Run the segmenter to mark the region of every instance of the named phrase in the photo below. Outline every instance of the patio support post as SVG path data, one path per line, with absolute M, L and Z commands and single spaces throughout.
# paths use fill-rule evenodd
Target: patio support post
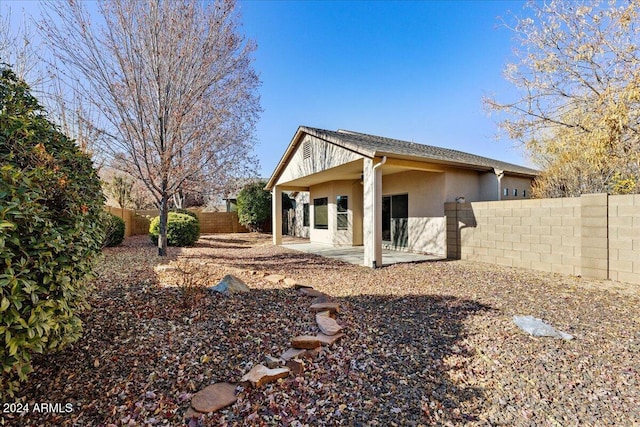
M 282 191 L 278 186 L 274 186 L 272 190 L 272 229 L 273 245 L 282 245 Z
M 364 265 L 371 267 L 382 267 L 382 235 L 381 224 L 382 202 L 382 177 L 381 168 L 374 165 L 374 159 L 365 158 L 363 168 L 363 189 L 364 193 L 363 202 L 363 233 L 364 255 Z

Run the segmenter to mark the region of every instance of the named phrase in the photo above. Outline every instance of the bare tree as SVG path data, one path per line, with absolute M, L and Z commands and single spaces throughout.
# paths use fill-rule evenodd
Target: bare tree
M 169 0 L 122 0 L 102 1 L 97 4 L 100 21 L 93 20 L 84 2 L 69 1 L 49 3 L 41 29 L 62 64 L 67 67 L 63 72 L 76 78 L 83 95 L 110 123 L 107 131 L 112 139 L 108 148 L 112 155 L 120 154 L 120 165 L 124 171 L 141 180 L 153 194 L 160 211 L 159 255 L 166 255 L 166 227 L 169 199 L 191 178 L 201 174 L 215 181 L 222 170 L 232 169 L 248 161 L 254 142 L 252 137 L 255 122 L 260 111 L 258 94 L 259 80 L 252 67 L 251 55 L 256 45 L 239 34 L 239 18 L 233 0 L 217 0 L 206 5 L 198 0 L 173 1 Z
M 533 13 L 526 17 L 515 17 L 512 25 L 505 23 L 514 33 L 521 48 L 514 53 L 518 61 L 507 66 L 505 73 L 507 79 L 519 89 L 520 97 L 513 102 L 499 102 L 493 99 L 484 100 L 489 109 L 507 114 L 501 125 L 508 136 L 523 143 L 525 148 L 545 171 L 538 183 L 537 194 L 543 196 L 577 195 L 592 192 L 639 191 L 640 181 L 640 41 L 640 2 L 567 1 L 553 0 L 549 2 L 530 2 L 528 6 Z

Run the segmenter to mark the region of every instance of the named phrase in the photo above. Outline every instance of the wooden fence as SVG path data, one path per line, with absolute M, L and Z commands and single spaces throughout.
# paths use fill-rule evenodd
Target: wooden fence
M 206 212 L 194 211 L 200 222 L 200 231 L 204 234 L 249 232 L 246 228 L 239 223 L 237 212 Z M 129 209 L 109 206 L 105 206 L 105 210 L 121 218 L 125 221 L 125 237 L 148 234 L 150 221 L 151 219 L 159 214 L 157 210 L 149 210 L 137 211 Z

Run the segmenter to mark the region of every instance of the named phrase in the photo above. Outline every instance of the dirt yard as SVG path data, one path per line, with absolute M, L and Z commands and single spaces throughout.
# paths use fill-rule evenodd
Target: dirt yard
M 127 239 L 123 246 L 106 250 L 90 302 L 93 308 L 83 314 L 84 338 L 58 354 L 35 358 L 35 370 L 13 403 L 29 403 L 31 410 L 21 415 L 6 410 L 0 415 L 1 425 L 62 426 L 181 425 L 192 395 L 213 382 L 236 382 L 266 355 L 280 356 L 294 335 L 317 332 L 314 318 L 309 311 L 309 299 L 284 283 L 274 284 L 264 279 L 267 274 L 281 274 L 334 296 L 343 308 L 337 320 L 345 327 L 343 339 L 306 364 L 304 372 L 257 389 L 239 387 L 236 404 L 199 420 L 186 420 L 192 426 L 256 425 L 291 426 L 309 425 L 382 426 L 458 425 L 481 426 L 640 426 L 640 297 L 637 286 L 588 281 L 578 278 L 458 261 L 396 265 L 374 270 L 271 246 L 269 236 L 256 234 L 204 235 L 195 248 L 170 248 L 169 259 L 178 262 L 186 272 L 160 278 L 153 268 L 160 262 L 146 236 Z M 572 340 L 530 337 L 513 324 L 513 315 L 533 315 L 576 337 Z M 252 292 L 228 297 L 200 290 L 199 285 L 213 286 L 228 272 L 246 281 Z M 55 403 L 43 411 L 41 403 Z

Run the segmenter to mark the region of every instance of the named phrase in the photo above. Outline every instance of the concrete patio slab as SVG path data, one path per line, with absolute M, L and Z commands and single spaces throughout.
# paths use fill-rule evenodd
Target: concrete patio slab
M 363 265 L 364 259 L 364 246 L 335 246 L 319 243 L 308 243 L 291 243 L 281 245 L 286 248 L 340 260 L 349 263 L 359 265 Z M 383 249 L 382 260 L 384 266 L 400 263 L 440 260 L 445 258 L 440 256 L 397 251 L 387 249 Z

